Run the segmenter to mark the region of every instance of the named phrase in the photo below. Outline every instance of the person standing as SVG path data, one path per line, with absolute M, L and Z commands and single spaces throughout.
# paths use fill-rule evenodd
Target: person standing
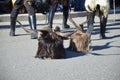
M 35 30 L 36 28 L 36 17 L 34 9 L 31 5 L 32 5 L 32 0 L 15 0 L 14 5 L 13 3 L 13 8 L 11 12 L 10 19 L 10 26 L 11 24 L 10 29 L 10 36 L 15 36 L 15 33 L 16 21 L 20 8 L 23 6 L 24 3 L 24 7 L 25 6 L 28 13 L 29 14 L 28 18 L 30 26 L 31 29 Z M 37 32 L 33 32 L 32 34 L 31 32 L 31 39 L 36 39 L 37 37 Z
M 56 9 L 56 8 L 58 5 L 58 3 L 61 3 L 63 6 L 63 21 L 62 28 L 64 29 L 68 28 L 67 29 L 71 27 L 67 24 L 67 22 L 69 14 L 69 0 L 51 0 L 51 6 L 49 10 L 48 23 L 51 28 L 52 28 L 53 20 Z

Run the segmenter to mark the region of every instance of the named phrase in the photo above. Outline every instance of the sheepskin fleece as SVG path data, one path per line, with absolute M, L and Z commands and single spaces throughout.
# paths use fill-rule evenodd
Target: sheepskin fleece
M 109 9 L 109 0 L 85 0 L 85 7 L 88 12 L 92 12 L 96 10 L 97 12 L 96 7 L 98 4 L 100 7 L 100 11 L 102 11 L 103 12 L 105 17 L 107 17 Z

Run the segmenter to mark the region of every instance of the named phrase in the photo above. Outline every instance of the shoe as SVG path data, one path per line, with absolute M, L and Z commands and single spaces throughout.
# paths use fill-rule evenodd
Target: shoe
M 31 39 L 37 39 L 38 37 L 38 33 L 37 32 L 33 32 L 32 34 L 31 32 Z
M 15 32 L 12 31 L 11 30 L 9 35 L 11 36 L 15 36 Z

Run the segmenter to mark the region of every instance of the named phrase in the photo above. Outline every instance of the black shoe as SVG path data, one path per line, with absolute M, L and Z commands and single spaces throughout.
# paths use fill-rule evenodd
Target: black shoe
M 100 35 L 100 39 L 105 39 L 106 38 L 105 34 L 101 34 L 103 35 Z
M 66 24 L 67 25 L 63 25 L 63 28 L 70 28 L 70 26 Z
M 15 36 L 15 32 L 12 31 L 11 30 L 9 35 L 11 36 Z
M 33 32 L 32 34 L 31 32 L 31 39 L 37 39 L 38 37 L 38 36 L 37 32 Z

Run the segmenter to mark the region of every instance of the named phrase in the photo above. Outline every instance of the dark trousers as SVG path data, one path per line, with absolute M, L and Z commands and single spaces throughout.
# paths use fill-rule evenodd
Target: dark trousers
M 85 10 L 84 6 L 85 0 L 74 0 L 74 10 L 77 11 L 81 11 Z
M 19 11 L 22 6 L 23 0 L 16 0 L 14 4 L 14 6 L 11 13 L 10 20 L 11 23 L 9 24 L 11 25 L 10 30 L 10 36 L 14 36 L 15 35 L 15 31 L 16 21 Z
M 57 0 L 53 0 L 50 8 L 50 11 L 49 11 L 48 23 L 49 23 L 49 25 L 52 27 L 52 24 L 53 24 L 53 18 L 54 18 L 54 16 L 58 3 L 62 3 L 63 4 L 63 26 L 65 27 L 67 25 L 68 13 L 69 12 L 69 0 L 58 0 L 58 3 L 56 2 Z
M 29 18 L 29 22 L 31 29 L 36 29 L 36 18 L 33 6 L 30 4 L 32 4 L 32 0 L 16 0 L 13 6 L 13 8 L 11 12 L 10 21 L 11 22 L 10 25 L 11 25 L 10 30 L 10 36 L 15 36 L 15 32 L 16 20 L 20 10 L 22 7 L 24 5 L 29 15 L 28 20 Z
M 23 3 L 29 15 L 35 15 L 34 8 L 30 5 L 29 5 L 27 1 L 30 1 L 28 0 L 16 0 L 16 3 L 15 1 L 14 6 L 11 13 L 11 17 L 17 17 L 18 14 L 20 9 L 23 5 Z
M 11 17 L 17 17 L 18 14 L 21 7 L 22 7 L 23 3 L 24 0 L 16 0 L 14 4 L 14 6 L 11 13 Z

